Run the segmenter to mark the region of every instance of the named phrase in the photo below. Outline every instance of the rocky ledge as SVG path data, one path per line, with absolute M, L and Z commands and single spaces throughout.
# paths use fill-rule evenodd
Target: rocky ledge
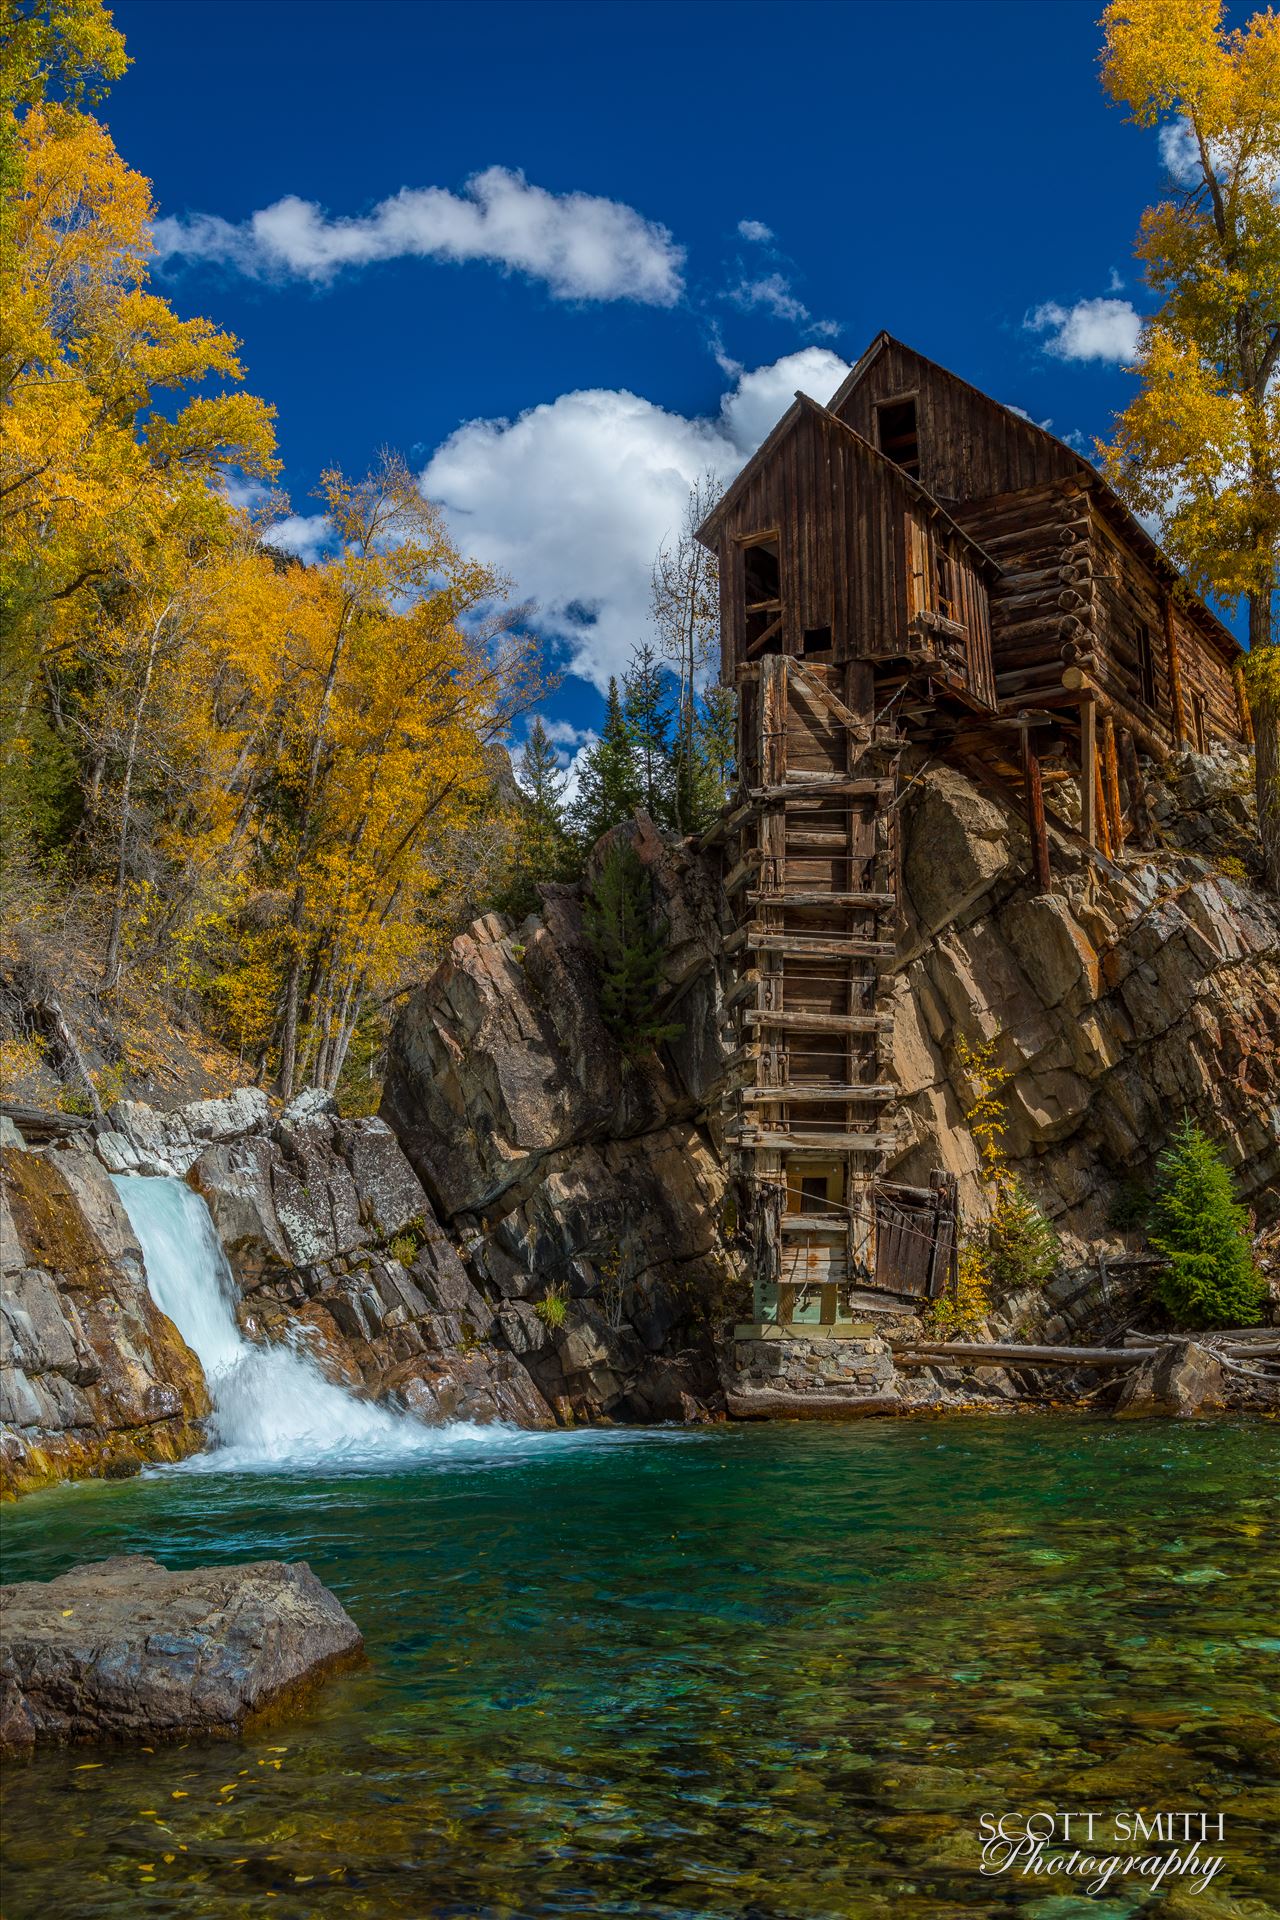
M 48 1583 L 29 1582 L 0 1588 L 0 1751 L 30 1751 L 35 1745 L 169 1739 L 234 1734 L 267 1713 L 294 1702 L 321 1677 L 359 1658 L 363 1636 L 341 1606 L 304 1563 L 267 1562 L 171 1571 L 146 1556 L 119 1556 L 83 1566 Z

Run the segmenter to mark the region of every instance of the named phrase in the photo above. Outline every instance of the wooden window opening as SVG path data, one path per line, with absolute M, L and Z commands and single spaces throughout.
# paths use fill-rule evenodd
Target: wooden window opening
M 875 408 L 876 438 L 879 449 L 905 472 L 918 478 L 920 471 L 920 457 L 917 404 L 915 396 L 906 396 L 878 403 Z
M 803 630 L 801 653 L 807 657 L 826 657 L 831 654 L 833 642 L 832 629 L 829 625 L 817 628 Z
M 783 650 L 783 638 L 779 538 L 776 532 L 753 535 L 742 544 L 742 587 L 744 611 L 744 643 L 747 657 L 757 658 L 767 653 L 780 654 Z
M 935 540 L 934 550 L 935 607 L 944 618 L 955 619 L 954 573 L 951 558 L 941 541 Z

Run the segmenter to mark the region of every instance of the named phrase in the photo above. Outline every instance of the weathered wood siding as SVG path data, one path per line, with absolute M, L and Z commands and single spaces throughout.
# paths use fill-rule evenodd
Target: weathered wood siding
M 965 679 L 982 700 L 993 699 L 987 587 L 971 549 L 868 447 L 814 409 L 801 408 L 792 427 L 751 473 L 720 524 L 718 550 L 721 585 L 722 680 L 732 685 L 738 667 L 749 662 L 743 553 L 756 538 L 777 537 L 780 576 L 781 652 L 802 656 L 805 633 L 832 629 L 831 665 L 903 654 L 911 619 L 919 613 L 940 611 L 941 585 L 934 544 L 946 555 L 952 605 L 964 632 L 961 650 Z
M 874 359 L 859 382 L 832 410 L 860 434 L 877 445 L 876 408 L 878 402 L 908 397 L 916 398 L 921 460 L 919 480 L 943 504 L 1042 486 L 1053 481 L 1072 477 L 1077 468 L 1074 456 L 985 395 L 896 342 L 889 342 Z

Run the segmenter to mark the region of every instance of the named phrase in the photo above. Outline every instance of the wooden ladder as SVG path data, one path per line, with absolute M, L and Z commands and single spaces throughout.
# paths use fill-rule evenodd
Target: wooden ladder
M 725 820 L 728 844 L 725 884 L 737 925 L 725 944 L 737 973 L 727 996 L 738 1034 L 725 1123 L 752 1219 L 758 1303 L 766 1299 L 784 1324 L 802 1306 L 823 1325 L 836 1323 L 841 1288 L 873 1283 L 872 1188 L 896 1139 L 892 1124 L 891 1019 L 882 1006 L 881 967 L 893 953 L 892 924 L 896 901 L 895 797 L 900 736 L 847 708 L 830 685 L 835 673 L 785 656 L 768 656 L 740 677 L 739 798 Z

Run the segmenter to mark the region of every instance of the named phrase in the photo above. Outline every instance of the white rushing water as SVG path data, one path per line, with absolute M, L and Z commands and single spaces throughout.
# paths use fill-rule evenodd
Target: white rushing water
M 173 1321 L 202 1364 L 213 1404 L 212 1452 L 194 1457 L 187 1465 L 197 1470 L 316 1470 L 403 1465 L 412 1457 L 512 1441 L 510 1429 L 457 1423 L 438 1428 L 365 1401 L 326 1379 L 306 1349 L 280 1344 L 255 1344 L 243 1334 L 234 1316 L 235 1283 L 203 1198 L 177 1178 L 118 1176 L 113 1179 L 143 1250 L 149 1290 L 156 1304 Z

